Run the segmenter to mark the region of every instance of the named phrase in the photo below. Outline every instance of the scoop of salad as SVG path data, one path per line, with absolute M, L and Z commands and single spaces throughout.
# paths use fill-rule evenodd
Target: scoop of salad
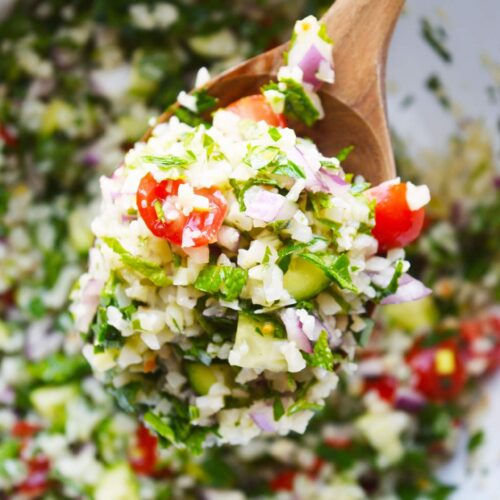
M 86 338 L 84 353 L 96 373 L 106 382 L 124 408 L 137 413 L 164 441 L 196 452 L 207 444 L 244 444 L 260 434 L 303 433 L 309 421 L 338 383 L 338 370 L 352 371 L 355 347 L 365 343 L 373 325 L 369 314 L 374 304 L 403 302 L 424 296 L 430 291 L 410 276 L 402 247 L 417 237 L 423 225 L 423 206 L 429 201 L 428 190 L 396 179 L 373 188 L 361 178 L 343 172 L 341 162 L 349 150 L 340 151 L 337 157 L 325 157 L 310 140 L 299 137 L 286 124 L 290 115 L 311 124 L 324 114 L 316 91 L 323 81 L 333 82 L 332 42 L 314 17 L 297 22 L 287 60 L 276 81 L 266 86 L 261 94 L 244 97 L 226 108 L 214 111 L 210 124 L 203 119 L 215 100 L 202 90 L 178 96 L 180 107 L 166 123 L 156 124 L 148 141 L 135 144 L 111 178 L 101 178 L 102 208 L 91 226 L 96 238 L 87 273 L 82 276 L 74 292 L 72 309 L 76 327 Z

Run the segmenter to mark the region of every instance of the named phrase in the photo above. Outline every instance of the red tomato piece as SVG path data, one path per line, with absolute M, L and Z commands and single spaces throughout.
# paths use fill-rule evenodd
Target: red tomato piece
M 0 125 L 0 141 L 4 142 L 6 146 L 11 147 L 15 147 L 17 144 L 17 138 L 11 130 L 7 127 L 1 124 Z
M 375 215 L 375 226 L 372 231 L 373 236 L 377 239 L 380 251 L 386 251 L 392 248 L 399 247 L 404 247 L 416 239 L 420 234 L 424 223 L 425 213 L 424 207 L 414 211 L 409 208 L 406 196 L 407 190 L 407 183 L 391 184 L 384 183 L 371 189 L 367 192 L 376 200 Z
M 482 360 L 484 364 L 484 373 L 490 373 L 500 367 L 500 314 L 491 313 L 475 318 L 463 319 L 460 324 L 460 336 L 463 343 L 464 354 L 468 362 L 473 362 L 477 360 Z
M 129 460 L 131 466 L 137 474 L 149 476 L 153 475 L 155 472 L 158 456 L 158 441 L 157 437 L 150 433 L 148 429 L 145 426 L 141 425 L 137 428 L 136 435 L 136 443 L 131 452 Z
M 258 94 L 244 97 L 230 104 L 226 109 L 238 115 L 240 118 L 255 121 L 265 121 L 268 125 L 283 128 L 287 126 L 286 120 L 283 114 L 275 113 L 272 108 L 263 95 Z
M 25 495 L 30 498 L 38 498 L 44 494 L 50 487 L 50 481 L 48 478 L 50 467 L 50 461 L 44 456 L 40 455 L 27 460 L 28 473 L 27 478 L 16 488 L 17 492 Z
M 393 377 L 389 375 L 381 375 L 381 376 L 370 378 L 366 378 L 363 383 L 363 393 L 366 393 L 370 391 L 374 391 L 377 392 L 380 398 L 391 404 L 394 402 L 398 385 L 397 380 Z
M 413 373 L 413 381 L 415 388 L 429 399 L 438 402 L 442 402 L 451 400 L 457 397 L 462 391 L 466 383 L 466 375 L 464 359 L 459 351 L 455 342 L 449 341 L 444 341 L 437 345 L 429 347 L 421 347 L 417 345 L 407 354 L 407 361 Z
M 275 477 L 270 483 L 270 487 L 273 492 L 286 491 L 293 491 L 294 481 L 298 471 L 292 470 L 285 470 L 278 473 Z
M 184 215 L 181 211 L 176 209 L 174 205 L 180 186 L 185 183 L 180 179 L 168 179 L 158 182 L 154 178 L 152 174 L 148 173 L 141 179 L 136 197 L 139 213 L 149 229 L 155 236 L 165 239 L 176 245 L 190 247 L 200 247 L 214 242 L 227 212 L 227 203 L 221 192 L 214 188 L 208 188 L 194 189 L 194 194 L 207 198 L 209 206 L 208 211 L 193 211 L 188 215 Z M 165 202 L 172 201 L 172 209 L 162 213 Z
M 28 422 L 27 421 L 19 420 L 12 426 L 11 432 L 14 437 L 23 438 L 30 437 L 38 432 L 41 428 L 39 425 Z

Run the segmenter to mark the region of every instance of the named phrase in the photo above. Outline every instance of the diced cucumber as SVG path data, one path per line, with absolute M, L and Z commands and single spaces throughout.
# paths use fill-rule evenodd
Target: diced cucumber
M 428 296 L 416 301 L 398 304 L 382 306 L 380 309 L 382 315 L 386 319 L 390 326 L 406 330 L 411 332 L 431 328 L 436 324 L 438 317 L 438 313 L 432 297 Z
M 231 366 L 214 364 L 207 366 L 200 363 L 188 363 L 186 367 L 188 377 L 194 390 L 201 395 L 207 395 L 211 386 L 219 380 L 223 380 L 226 385 L 230 387 L 233 383 L 234 376 Z
M 30 399 L 35 409 L 44 417 L 51 422 L 51 424 L 60 428 L 64 427 L 66 419 L 66 408 L 68 403 L 79 395 L 78 387 L 74 385 L 65 385 L 63 386 L 53 386 L 37 388 L 31 392 Z
M 103 473 L 94 491 L 94 496 L 95 500 L 140 500 L 139 487 L 136 477 L 126 462 L 114 466 Z
M 240 312 L 239 315 L 235 344 L 230 354 L 229 362 L 234 365 L 245 368 L 260 369 L 266 369 L 272 371 L 283 371 L 287 370 L 287 362 L 280 349 L 285 342 L 275 338 L 261 335 L 258 331 L 262 326 L 262 322 L 260 322 L 250 315 Z
M 312 263 L 298 256 L 294 256 L 291 260 L 288 269 L 284 275 L 283 282 L 285 288 L 292 296 L 296 301 L 306 300 L 317 295 L 329 285 L 330 281 L 321 269 Z

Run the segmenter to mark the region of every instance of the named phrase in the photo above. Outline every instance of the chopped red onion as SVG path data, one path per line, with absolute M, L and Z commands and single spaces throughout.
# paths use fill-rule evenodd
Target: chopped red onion
M 32 323 L 29 327 L 26 333 L 25 350 L 26 357 L 31 360 L 40 360 L 58 350 L 63 342 L 63 337 L 60 333 L 54 332 L 49 332 L 50 325 L 50 321 L 42 320 Z
M 327 60 L 315 46 L 311 45 L 297 65 L 302 69 L 303 73 L 303 80 L 308 83 L 312 85 L 315 90 L 321 87 L 322 81 L 317 78 L 317 74 L 319 70 L 321 62 L 324 61 L 328 62 Z
M 99 295 L 104 285 L 104 281 L 96 279 L 90 279 L 82 290 L 82 297 L 79 310 L 75 321 L 75 326 L 77 330 L 82 332 L 87 331 L 93 318 L 94 318 L 99 302 Z
M 262 431 L 267 432 L 276 432 L 276 426 L 274 420 L 273 411 L 272 407 L 268 406 L 259 406 L 250 410 L 249 414 L 254 422 Z
M 432 290 L 426 287 L 423 283 L 406 273 L 399 278 L 397 292 L 381 300 L 381 304 L 385 305 L 392 304 L 398 304 L 418 300 L 432 293 Z
M 9 387 L 3 387 L 0 391 L 0 402 L 1 404 L 10 405 L 14 403 L 15 399 L 15 393 L 13 389 Z
M 397 392 L 395 401 L 394 405 L 397 409 L 411 413 L 417 412 L 423 408 L 426 403 L 426 399 L 420 394 L 410 389 L 400 388 Z
M 272 222 L 279 219 L 279 214 L 287 201 L 285 197 L 279 194 L 262 189 L 253 192 L 249 191 L 246 197 L 246 215 L 255 219 L 261 220 L 265 222 Z
M 311 343 L 304 332 L 295 308 L 286 308 L 280 312 L 280 316 L 285 326 L 287 332 L 287 336 L 290 341 L 294 341 L 301 350 L 308 353 L 312 353 L 312 348 Z
M 349 188 L 349 184 L 341 177 L 325 168 L 321 168 L 318 174 L 325 189 L 329 193 L 334 195 L 341 196 L 348 192 Z

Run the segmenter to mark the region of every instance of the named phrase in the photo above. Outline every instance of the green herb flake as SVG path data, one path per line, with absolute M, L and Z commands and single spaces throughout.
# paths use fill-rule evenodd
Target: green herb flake
M 275 142 L 279 140 L 282 136 L 278 129 L 275 127 L 270 127 L 268 131 L 269 136 L 275 141 Z
M 110 247 L 113 251 L 119 255 L 122 262 L 129 267 L 133 269 L 138 273 L 150 280 L 155 286 L 164 287 L 168 286 L 173 282 L 167 274 L 164 268 L 154 263 L 133 255 L 124 248 L 116 238 L 105 237 L 103 239 L 104 243 Z
M 184 169 L 189 164 L 188 160 L 183 158 L 171 155 L 161 156 L 157 156 L 147 155 L 142 157 L 147 162 L 153 163 L 157 166 L 162 170 L 169 170 L 173 168 L 179 168 Z
M 306 361 L 308 366 L 316 367 L 320 367 L 325 369 L 329 371 L 333 371 L 333 366 L 335 358 L 329 346 L 328 341 L 328 337 L 327 332 L 323 330 L 320 334 L 318 339 L 314 346 L 313 354 L 306 353 L 302 353 Z
M 155 200 L 153 203 L 153 206 L 155 210 L 156 214 L 158 218 L 161 222 L 165 222 L 166 220 L 162 204 L 159 200 Z
M 322 40 L 329 44 L 333 44 L 333 41 L 328 34 L 327 29 L 325 24 L 321 22 L 322 23 L 319 23 L 318 37 Z
M 378 288 L 379 294 L 379 301 L 386 297 L 393 294 L 397 292 L 399 279 L 403 273 L 403 262 L 404 261 L 400 260 L 396 263 L 393 275 L 387 287 L 383 289 Z
M 441 59 L 447 63 L 449 63 L 453 60 L 450 52 L 444 45 L 446 38 L 446 33 L 442 27 L 436 27 L 432 26 L 430 22 L 426 17 L 421 20 L 421 34 L 424 39 L 428 44 Z
M 280 164 L 273 169 L 271 173 L 278 175 L 284 175 L 292 178 L 305 179 L 306 177 L 305 173 L 301 167 L 290 160 L 286 162 L 281 164 Z
M 477 431 L 473 433 L 470 437 L 468 441 L 467 450 L 468 448 L 469 453 L 472 453 L 478 449 L 484 442 L 485 438 L 485 434 L 483 430 L 477 430 Z
M 198 419 L 200 415 L 200 411 L 198 407 L 193 405 L 189 405 L 189 414 L 190 420 L 194 420 Z
M 350 145 L 342 149 L 335 155 L 337 159 L 341 162 L 345 161 L 353 150 L 354 150 L 355 146 L 354 145 Z
M 299 400 L 293 404 L 288 408 L 286 412 L 287 416 L 291 416 L 302 411 L 311 411 L 316 412 L 322 410 L 325 406 L 318 404 L 309 402 L 305 400 Z
M 285 411 L 282 400 L 279 396 L 275 396 L 273 403 L 273 416 L 275 421 L 279 421 L 281 417 L 285 414 Z

